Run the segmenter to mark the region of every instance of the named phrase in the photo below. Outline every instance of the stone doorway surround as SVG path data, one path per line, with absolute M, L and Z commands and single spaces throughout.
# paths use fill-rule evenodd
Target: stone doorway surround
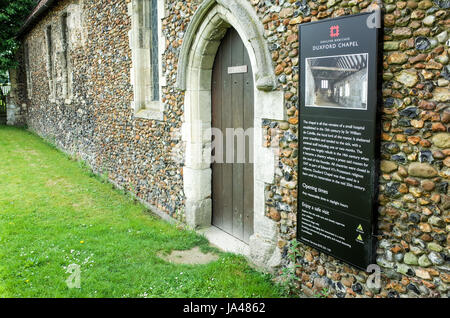
M 262 119 L 285 120 L 284 101 L 284 92 L 276 90 L 276 82 L 270 53 L 264 37 L 264 29 L 252 6 L 245 0 L 205 0 L 199 7 L 191 20 L 184 37 L 179 59 L 178 70 L 177 87 L 185 92 L 183 139 L 185 143 L 184 191 L 186 198 L 185 214 L 188 225 L 196 229 L 203 228 L 203 232 L 213 243 L 227 250 L 246 255 L 254 264 L 264 270 L 271 271 L 281 264 L 281 250 L 277 247 L 278 233 L 277 223 L 265 216 L 265 185 L 274 183 L 275 168 L 278 163 L 273 149 L 263 147 Z M 218 47 L 227 30 L 231 26 L 237 30 L 247 49 L 254 73 L 254 107 L 255 111 L 254 122 L 255 133 L 254 144 L 254 233 L 250 238 L 249 245 L 244 244 L 211 225 L 212 212 L 211 191 L 212 172 L 210 166 L 211 162 L 211 85 L 212 69 Z

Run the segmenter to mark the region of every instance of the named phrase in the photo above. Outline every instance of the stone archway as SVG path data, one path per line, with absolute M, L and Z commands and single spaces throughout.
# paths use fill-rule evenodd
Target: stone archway
M 184 190 L 186 198 L 185 212 L 187 224 L 194 228 L 211 227 L 212 208 L 211 195 L 211 84 L 212 70 L 217 50 L 228 28 L 232 26 L 239 34 L 248 52 L 254 74 L 255 115 L 254 120 L 255 135 L 254 140 L 254 233 L 250 238 L 249 246 L 236 248 L 235 252 L 246 254 L 254 264 L 269 271 L 280 265 L 281 253 L 277 246 L 278 228 L 277 223 L 265 216 L 265 184 L 274 182 L 276 159 L 273 150 L 262 146 L 262 119 L 285 120 L 283 92 L 275 90 L 276 82 L 269 50 L 263 36 L 264 30 L 254 10 L 247 1 L 221 0 L 205 0 L 197 10 L 191 21 L 184 38 L 179 59 L 177 85 L 179 89 L 185 91 L 183 138 L 185 145 Z M 213 242 L 221 247 L 223 239 Z

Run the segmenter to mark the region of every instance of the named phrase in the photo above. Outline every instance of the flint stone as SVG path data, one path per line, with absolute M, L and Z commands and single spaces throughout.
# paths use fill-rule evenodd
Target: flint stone
M 432 141 L 435 146 L 439 148 L 450 148 L 450 133 L 440 133 L 433 136 Z
M 381 171 L 385 173 L 389 173 L 394 171 L 397 170 L 398 166 L 395 162 L 386 160 L 382 160 L 381 163 Z
M 395 81 L 396 80 L 404 85 L 408 87 L 412 87 L 416 85 L 419 79 L 416 71 L 412 70 L 404 70 L 395 77 Z
M 428 178 L 435 177 L 438 173 L 436 169 L 432 166 L 429 164 L 425 163 L 413 162 L 415 163 L 411 163 L 408 169 L 408 171 L 409 175 L 417 177 Z
M 446 87 L 438 87 L 434 89 L 433 94 L 434 100 L 438 101 L 439 102 L 445 102 L 450 101 L 450 89 L 449 89 Z
M 417 256 L 412 253 L 408 252 L 410 253 L 406 253 L 404 257 L 404 263 L 410 265 L 418 265 L 418 260 Z

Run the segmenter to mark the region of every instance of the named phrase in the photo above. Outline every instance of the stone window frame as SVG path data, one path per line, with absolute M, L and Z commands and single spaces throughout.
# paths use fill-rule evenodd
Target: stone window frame
M 60 37 L 61 49 L 58 53 L 60 56 L 62 75 L 62 95 L 64 99 L 65 104 L 71 104 L 73 98 L 72 93 L 72 65 L 70 62 L 70 51 L 71 47 L 70 38 L 70 30 L 69 19 L 71 14 L 70 10 L 67 8 L 61 12 L 59 16 L 58 22 L 60 30 Z
M 32 97 L 33 88 L 31 67 L 30 58 L 30 51 L 29 46 L 30 48 L 30 44 L 29 42 L 25 42 L 24 47 L 24 58 L 25 74 L 26 78 L 27 96 L 28 99 L 31 99 Z
M 130 72 L 131 83 L 133 87 L 133 99 L 131 107 L 136 118 L 140 118 L 160 121 L 164 121 L 164 104 L 162 101 L 163 89 L 166 85 L 166 79 L 163 73 L 163 56 L 166 47 L 166 43 L 162 28 L 163 28 L 162 20 L 166 17 L 165 4 L 165 0 L 157 0 L 158 18 L 158 51 L 159 99 L 156 101 L 152 101 L 150 96 L 151 92 L 151 77 L 150 66 L 148 69 L 148 73 L 144 75 L 136 70 L 142 69 L 146 63 L 150 64 L 150 53 L 151 49 L 149 47 L 143 49 L 139 47 L 139 36 L 138 17 L 139 13 L 137 5 L 139 0 L 133 0 L 128 3 L 128 14 L 131 19 L 131 28 L 128 34 L 129 38 L 129 43 L 132 55 L 132 66 Z M 148 59 L 144 63 L 143 58 Z
M 82 46 L 84 42 L 83 36 L 80 32 L 82 25 L 82 18 L 80 10 L 80 4 L 75 3 L 67 6 L 53 19 L 44 26 L 45 53 L 46 57 L 46 66 L 49 89 L 49 96 L 48 98 L 50 103 L 56 103 L 61 99 L 66 104 L 71 104 L 73 100 L 73 66 L 70 59 L 70 52 L 77 47 Z M 63 30 L 63 22 L 65 19 L 67 31 L 65 37 L 66 45 L 63 45 L 64 41 Z M 61 68 L 61 78 L 58 73 L 59 67 Z
M 53 27 L 52 23 L 46 24 L 44 30 L 45 36 L 46 64 L 47 73 L 49 88 L 49 100 L 52 104 L 56 102 L 56 92 L 55 69 L 55 50 L 53 38 L 54 37 L 53 33 Z

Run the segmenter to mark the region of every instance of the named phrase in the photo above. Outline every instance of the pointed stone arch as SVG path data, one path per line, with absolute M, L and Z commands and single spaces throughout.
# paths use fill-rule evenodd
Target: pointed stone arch
M 285 120 L 283 91 L 276 89 L 276 82 L 270 53 L 264 37 L 264 29 L 253 8 L 246 0 L 205 0 L 193 16 L 185 34 L 179 58 L 177 84 L 179 89 L 185 91 L 184 106 L 183 139 L 185 146 L 185 162 L 183 173 L 186 221 L 191 227 L 212 229 L 211 224 L 212 211 L 211 192 L 212 173 L 211 168 L 211 81 L 213 64 L 222 39 L 230 27 L 234 28 L 239 34 L 248 52 L 253 71 L 255 85 L 254 90 L 254 161 L 254 233 L 250 238 L 249 246 L 238 242 L 232 243 L 234 239 L 223 234 L 217 234 L 217 229 L 211 230 L 214 234 L 207 237 L 215 244 L 227 250 L 247 255 L 253 263 L 266 270 L 272 270 L 280 264 L 282 251 L 277 247 L 278 235 L 278 224 L 265 216 L 265 186 L 274 182 L 275 168 L 278 163 L 277 158 L 273 149 L 263 147 L 262 119 Z
M 245 43 L 248 50 L 249 46 L 253 51 L 256 62 L 259 67 L 255 72 L 256 85 L 257 89 L 264 91 L 270 91 L 276 89 L 276 80 L 273 69 L 270 53 L 266 42 L 264 38 L 264 28 L 254 10 L 247 1 L 225 0 L 205 0 L 199 7 L 190 22 L 185 34 L 179 57 L 177 80 L 177 87 L 181 90 L 186 90 L 187 74 L 189 62 L 189 57 L 192 52 L 192 47 L 201 26 L 214 7 L 219 12 L 225 20 L 233 20 L 232 26 L 238 31 L 242 39 L 246 39 L 249 43 Z

